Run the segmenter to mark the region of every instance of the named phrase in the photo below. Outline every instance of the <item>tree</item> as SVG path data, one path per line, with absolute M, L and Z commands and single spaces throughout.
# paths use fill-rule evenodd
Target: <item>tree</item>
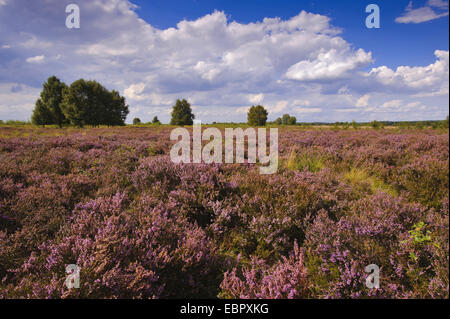
M 281 117 L 283 118 L 278 118 L 277 117 L 276 124 L 291 125 L 295 125 L 296 123 L 296 117 L 292 116 L 289 115 L 289 114 L 285 114 Z
M 106 111 L 109 116 L 107 121 L 102 124 L 111 125 L 117 125 L 121 126 L 125 125 L 126 116 L 128 115 L 129 111 L 129 107 L 126 103 L 126 101 L 124 97 L 120 95 L 118 91 L 112 90 L 107 96 L 107 106 Z
M 41 99 L 38 99 L 36 102 L 35 108 L 34 108 L 31 120 L 32 120 L 32 123 L 36 125 L 40 125 L 44 126 L 48 124 L 53 124 L 53 119 L 52 114 L 48 107 L 43 103 Z
M 286 124 L 291 125 L 295 125 L 296 123 L 296 117 L 292 116 L 290 116 L 288 120 L 288 123 Z
M 89 122 L 88 119 L 89 111 L 92 110 L 92 94 L 91 94 L 88 82 L 83 79 L 79 79 L 71 84 L 70 87 L 64 90 L 62 107 L 64 114 L 71 124 L 81 127 Z
M 290 117 L 290 115 L 288 114 L 284 114 L 282 117 L 282 124 L 286 125 L 287 124 L 288 124 Z
M 52 76 L 47 79 L 47 81 L 43 83 L 43 88 L 40 94 L 40 98 L 36 101 L 35 108 L 33 112 L 33 123 L 40 125 L 51 124 L 57 124 L 61 128 L 66 119 L 61 106 L 63 98 L 63 91 L 68 87 L 65 83 L 60 81 L 56 76 Z
M 159 117 L 155 116 L 154 117 L 152 121 L 152 124 L 161 124 L 161 123 L 158 118 Z
M 136 117 L 136 118 L 133 119 L 133 125 L 137 125 L 141 124 L 141 120 L 140 119 Z
M 177 99 L 177 100 L 174 106 L 173 105 L 173 110 L 171 114 L 171 119 L 170 124 L 173 125 L 191 125 L 193 124 L 193 120 L 195 117 L 193 113 L 189 102 L 188 103 L 185 99 L 181 100 Z
M 381 122 L 379 122 L 375 120 L 371 122 L 370 121 L 370 125 L 375 129 L 384 128 L 384 124 Z
M 265 126 L 267 121 L 268 112 L 267 111 L 263 106 L 259 105 L 255 106 L 252 106 L 248 112 L 247 115 L 248 119 L 248 123 L 249 125 L 258 126 Z
M 129 110 L 124 98 L 115 90 L 109 91 L 96 81 L 87 81 L 80 79 L 71 84 L 70 87 L 64 90 L 62 108 L 67 119 L 74 125 L 81 127 L 85 125 L 90 125 L 97 126 L 101 124 L 108 125 L 125 125 L 125 120 Z

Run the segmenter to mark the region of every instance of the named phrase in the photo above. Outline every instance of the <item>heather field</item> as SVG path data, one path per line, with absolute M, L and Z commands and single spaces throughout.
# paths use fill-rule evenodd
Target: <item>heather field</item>
M 347 298 L 448 298 L 449 280 L 449 143 L 448 130 L 350 130 L 279 128 L 279 168 L 276 174 L 260 175 L 255 164 L 173 164 L 168 155 L 173 142 L 169 140 L 171 126 L 80 129 L 46 129 L 23 127 L 0 127 L 0 298 Z M 81 288 L 68 290 L 65 284 L 67 264 L 77 264 L 80 268 Z M 365 267 L 373 263 L 380 267 L 380 289 L 367 289 Z

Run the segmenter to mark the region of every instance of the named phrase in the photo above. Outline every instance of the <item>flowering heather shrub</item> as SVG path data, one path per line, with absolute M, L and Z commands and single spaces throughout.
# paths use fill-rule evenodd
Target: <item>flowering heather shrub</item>
M 399 169 L 397 173 L 397 178 L 396 185 L 402 190 L 408 193 L 405 195 L 413 201 L 417 201 L 430 206 L 439 208 L 443 199 L 448 196 L 449 182 L 449 177 L 448 173 L 449 169 L 449 158 L 442 160 L 435 158 L 430 155 L 426 155 L 416 159 L 411 163 L 407 164 Z
M 250 269 L 242 269 L 244 281 L 239 278 L 236 274 L 237 271 L 235 267 L 231 272 L 226 272 L 221 286 L 222 290 L 222 297 L 229 298 L 256 299 L 255 298 L 267 299 L 294 298 L 302 298 L 306 297 L 307 291 L 307 272 L 303 263 L 304 255 L 295 241 L 294 250 L 288 258 L 283 256 L 281 260 L 271 267 L 267 266 L 264 260 L 256 258 L 252 259 L 251 265 Z
M 432 265 L 441 253 L 446 256 L 440 260 L 445 263 L 445 257 L 448 261 L 448 250 L 445 250 L 445 236 L 436 232 L 432 235 L 433 241 L 436 246 L 432 248 L 431 242 L 420 246 L 411 246 L 410 230 L 418 223 L 426 218 L 431 212 L 419 204 L 406 204 L 397 199 L 391 199 L 388 194 L 380 193 L 374 196 L 362 199 L 350 205 L 348 213 L 337 221 L 333 220 L 325 210 L 321 211 L 308 232 L 305 244 L 308 249 L 308 267 L 314 282 L 322 284 L 312 285 L 315 292 L 324 297 L 339 298 L 347 296 L 354 297 L 361 297 L 374 296 L 396 298 L 419 297 L 426 297 L 430 290 L 422 291 L 423 287 L 420 282 L 428 283 L 440 276 L 439 269 L 433 269 Z M 379 265 L 381 277 L 380 290 L 370 290 L 366 288 L 365 283 L 364 266 L 372 263 Z M 422 260 L 412 259 L 410 252 L 413 248 L 420 256 Z
M 0 128 L 0 298 L 354 298 L 449 298 L 449 206 L 448 202 L 449 140 L 446 132 L 421 130 L 416 131 L 360 130 L 304 130 L 284 127 L 279 133 L 279 171 L 272 175 L 259 175 L 258 164 L 175 164 L 170 161 L 170 127 L 149 127 L 80 129 Z M 380 289 L 366 288 L 364 267 L 373 263 L 380 267 Z M 77 264 L 80 268 L 80 288 L 69 290 L 65 284 L 67 264 Z

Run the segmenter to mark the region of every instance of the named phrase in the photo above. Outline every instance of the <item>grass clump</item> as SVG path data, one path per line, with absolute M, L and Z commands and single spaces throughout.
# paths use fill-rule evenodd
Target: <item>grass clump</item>
M 369 175 L 365 170 L 360 168 L 353 167 L 344 174 L 344 179 L 352 185 L 365 190 L 372 193 L 376 193 L 380 191 L 384 192 L 392 196 L 398 196 L 397 191 L 389 185 L 384 182 L 380 179 L 374 176 Z
M 293 170 L 304 171 L 305 169 L 311 172 L 317 172 L 324 168 L 324 163 L 323 159 L 320 155 L 312 153 L 302 153 L 296 150 L 291 150 L 286 166 L 288 169 Z

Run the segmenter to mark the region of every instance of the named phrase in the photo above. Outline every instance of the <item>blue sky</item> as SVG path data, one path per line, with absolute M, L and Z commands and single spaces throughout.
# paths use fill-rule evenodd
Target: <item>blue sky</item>
M 131 111 L 128 122 L 135 116 L 149 122 L 156 114 L 163 122 L 169 122 L 171 106 L 177 98 L 187 98 L 191 103 L 197 118 L 205 122 L 220 121 L 245 121 L 247 108 L 253 104 L 262 104 L 268 109 L 270 121 L 287 112 L 301 121 L 345 121 L 442 119 L 448 114 L 449 34 L 448 1 L 441 0 L 393 1 L 288 1 L 250 0 L 236 1 L 192 0 L 177 1 L 111 0 L 38 0 L 31 2 L 24 0 L 0 0 L 0 119 L 29 119 L 43 82 L 53 74 L 69 84 L 79 78 L 96 79 L 110 89 L 119 90 L 127 99 Z M 381 28 L 376 29 L 365 28 L 366 4 L 375 3 L 380 7 Z M 65 7 L 71 3 L 80 5 L 80 29 L 67 29 Z

